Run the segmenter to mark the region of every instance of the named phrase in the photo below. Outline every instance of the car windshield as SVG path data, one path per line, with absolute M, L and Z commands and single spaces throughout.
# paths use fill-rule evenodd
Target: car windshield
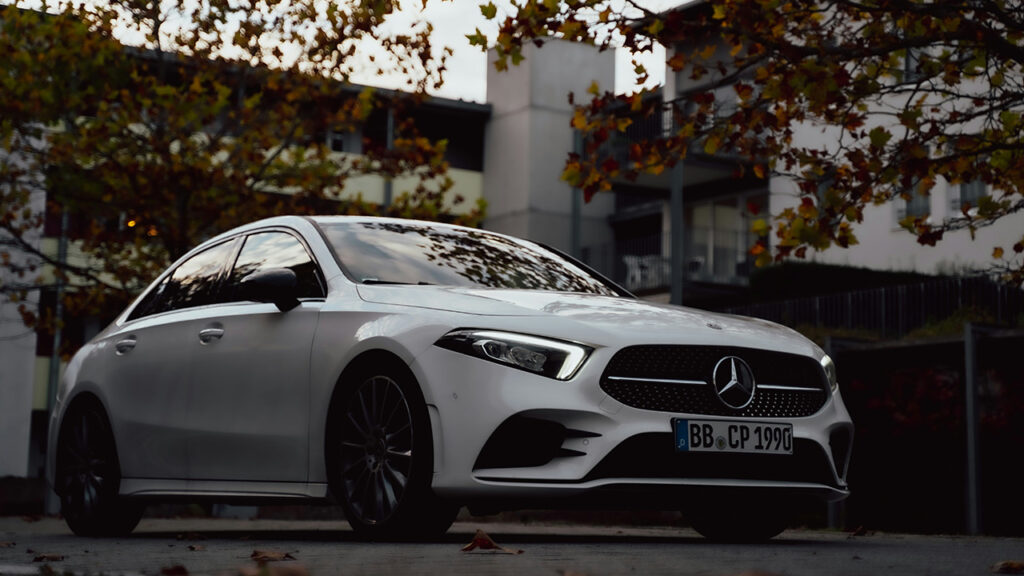
M 344 268 L 354 280 L 367 284 L 422 284 L 547 290 L 619 295 L 615 289 L 557 253 L 542 248 L 535 244 L 472 229 L 425 225 L 420 223 L 355 221 L 351 222 L 319 222 L 320 226 Z

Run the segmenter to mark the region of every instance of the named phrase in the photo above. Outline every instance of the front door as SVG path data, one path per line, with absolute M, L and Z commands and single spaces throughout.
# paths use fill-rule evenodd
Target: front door
M 234 480 L 288 482 L 306 482 L 308 473 L 309 362 L 312 342 L 324 296 L 322 277 L 302 242 L 288 232 L 276 230 L 251 234 L 245 240 L 225 287 L 226 298 L 235 301 L 223 304 L 192 336 L 194 349 L 190 384 L 189 419 L 192 432 L 188 447 L 190 474 L 193 480 Z M 237 286 L 246 275 L 272 268 L 289 268 L 296 272 L 300 289 L 300 306 L 283 313 L 273 304 L 236 300 Z

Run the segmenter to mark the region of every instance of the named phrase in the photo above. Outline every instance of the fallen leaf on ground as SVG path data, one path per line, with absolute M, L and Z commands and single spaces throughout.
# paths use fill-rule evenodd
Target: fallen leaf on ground
M 462 552 L 468 552 L 479 549 L 480 550 L 491 551 L 510 554 L 522 554 L 524 550 L 512 550 L 500 546 L 488 535 L 482 530 L 478 529 L 471 542 L 462 548 Z
M 16 542 L 0 542 L 0 548 L 12 548 L 16 546 Z
M 33 562 L 54 562 L 63 561 L 65 557 L 59 554 L 39 554 L 33 557 Z
M 160 572 L 162 576 L 188 576 L 189 572 L 183 565 L 172 565 L 174 566 L 165 567 L 161 568 Z
M 38 522 L 42 520 L 42 516 L 38 515 L 25 515 L 21 517 L 24 522 L 33 523 Z
M 309 573 L 302 564 L 295 562 L 291 562 L 284 564 L 268 564 L 256 566 L 245 566 L 238 569 L 237 576 L 309 576 Z
M 188 548 L 191 551 L 202 551 L 206 550 L 206 547 L 202 545 L 198 545 L 194 544 L 193 545 L 189 545 Z
M 870 533 L 863 525 L 856 528 L 856 529 L 849 533 L 848 537 L 851 538 L 857 536 L 864 536 Z
M 1024 562 L 1018 561 L 1001 561 L 992 566 L 992 572 L 1004 574 L 1024 574 Z
M 296 560 L 291 554 L 286 552 L 254 550 L 250 557 L 252 559 L 258 563 L 262 564 L 268 562 L 272 562 L 290 560 Z

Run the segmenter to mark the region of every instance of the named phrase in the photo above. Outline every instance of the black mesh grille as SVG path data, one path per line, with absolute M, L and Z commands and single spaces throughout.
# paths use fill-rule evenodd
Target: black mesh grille
M 828 399 L 828 386 L 824 372 L 819 363 L 809 357 L 747 348 L 712 346 L 666 346 L 636 346 L 623 349 L 612 358 L 601 379 L 601 388 L 612 397 L 628 406 L 649 410 L 680 413 L 761 418 L 810 416 L 820 410 Z M 719 399 L 710 383 L 717 362 L 726 356 L 737 356 L 748 363 L 759 386 L 750 405 L 740 410 L 728 407 Z M 704 385 L 642 381 L 629 378 L 701 381 Z
M 586 480 L 613 478 L 680 478 L 703 479 L 743 479 L 817 483 L 836 486 L 836 481 L 826 455 L 820 445 L 810 440 L 798 438 L 794 440 L 794 451 L 792 455 L 747 454 L 690 452 L 675 452 L 672 435 L 667 433 L 646 433 L 629 438 L 618 446 L 587 475 Z

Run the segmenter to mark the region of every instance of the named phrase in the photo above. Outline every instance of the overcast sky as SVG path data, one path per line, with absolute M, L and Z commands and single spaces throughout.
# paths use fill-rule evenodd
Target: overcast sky
M 434 25 L 433 42 L 439 46 L 450 46 L 455 53 L 449 58 L 445 84 L 436 95 L 448 98 L 479 102 L 486 101 L 486 55 L 478 47 L 470 46 L 465 34 L 473 33 L 477 27 L 493 41 L 497 28 L 496 22 L 504 19 L 510 4 L 507 0 L 493 0 L 499 8 L 498 17 L 493 21 L 488 21 L 481 14 L 479 8 L 480 0 L 452 0 L 444 2 L 432 0 L 424 11 L 420 0 L 405 0 L 402 13 L 394 15 L 392 24 L 398 29 L 403 26 L 408 26 L 417 19 L 424 18 Z M 616 92 L 626 92 L 632 88 L 633 76 L 629 53 L 618 49 L 616 65 Z M 662 84 L 664 76 L 664 50 L 660 49 L 645 57 L 643 62 L 650 75 L 649 85 Z M 371 75 L 353 78 L 355 82 L 389 88 L 399 88 L 402 83 L 400 79 L 389 80 Z M 642 0 L 641 4 L 650 9 L 660 10 L 683 3 L 679 0 Z

